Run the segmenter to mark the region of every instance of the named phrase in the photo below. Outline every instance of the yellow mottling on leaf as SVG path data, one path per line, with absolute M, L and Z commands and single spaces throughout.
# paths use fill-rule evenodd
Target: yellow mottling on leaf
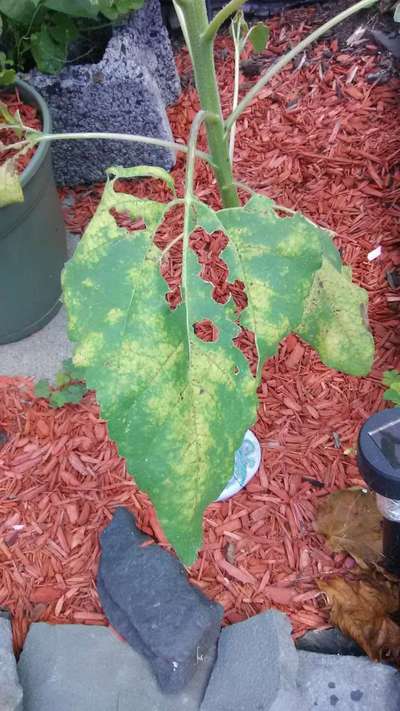
M 99 332 L 90 332 L 76 349 L 73 359 L 74 364 L 79 367 L 87 367 L 93 364 L 95 356 L 103 346 L 104 340 L 104 336 Z
M 121 308 L 114 308 L 110 310 L 109 310 L 105 318 L 106 321 L 111 324 L 115 324 L 123 318 L 124 314 Z

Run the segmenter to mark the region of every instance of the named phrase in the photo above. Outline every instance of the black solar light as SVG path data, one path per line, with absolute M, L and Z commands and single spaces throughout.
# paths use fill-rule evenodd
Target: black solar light
M 384 518 L 383 527 L 383 543 L 384 567 L 390 572 L 400 576 L 400 408 L 392 408 L 378 413 L 370 417 L 363 426 L 360 432 L 358 444 L 358 465 L 363 478 L 371 489 L 376 492 L 377 505 Z

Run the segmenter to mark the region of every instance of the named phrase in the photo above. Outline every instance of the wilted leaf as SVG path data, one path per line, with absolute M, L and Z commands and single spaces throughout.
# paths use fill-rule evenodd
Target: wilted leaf
M 0 165 L 0 208 L 16 203 L 20 203 L 24 201 L 24 197 L 22 189 L 19 175 L 14 165 L 13 161 L 9 160 Z
M 332 624 L 338 626 L 341 631 L 355 640 L 371 659 L 377 661 L 390 657 L 397 661 L 400 657 L 400 628 L 389 616 L 399 610 L 399 589 L 397 583 L 392 583 L 384 579 L 374 582 L 362 579 L 350 581 L 340 577 L 336 577 L 325 581 L 318 581 L 318 586 L 326 595 L 331 606 L 330 617 Z
M 335 268 L 330 259 L 325 257 L 320 270 L 315 274 L 313 287 L 307 300 L 302 321 L 296 332 L 318 351 L 323 362 L 330 367 L 352 375 L 367 375 L 371 369 L 374 353 L 374 342 L 366 322 L 366 314 L 368 298 L 366 292 L 351 281 L 351 270 L 347 267 Z
M 346 552 L 353 557 L 361 568 L 366 569 L 379 562 L 382 556 L 382 530 L 381 525 L 382 517 L 377 508 L 375 494 L 360 488 L 354 488 L 339 491 L 329 495 L 321 502 L 317 513 L 316 524 L 316 530 L 326 537 L 328 546 L 335 552 Z

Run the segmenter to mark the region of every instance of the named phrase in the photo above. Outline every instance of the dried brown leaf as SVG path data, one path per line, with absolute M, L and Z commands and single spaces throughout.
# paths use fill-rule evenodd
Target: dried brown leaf
M 343 633 L 353 638 L 372 660 L 380 660 L 386 658 L 391 658 L 398 662 L 400 658 L 400 627 L 389 617 L 399 609 L 399 590 L 398 585 L 382 578 L 378 581 L 373 581 L 363 579 L 355 580 L 347 580 L 338 576 L 327 581 L 318 581 L 318 586 L 326 595 L 331 606 L 330 617 L 332 623 L 340 628 Z
M 316 530 L 325 536 L 329 547 L 335 552 L 346 552 L 351 555 L 362 569 L 366 569 L 378 563 L 382 556 L 382 542 L 381 515 L 377 509 L 375 495 L 361 488 L 352 488 L 339 491 L 329 495 L 322 502 L 319 508 L 316 520 Z

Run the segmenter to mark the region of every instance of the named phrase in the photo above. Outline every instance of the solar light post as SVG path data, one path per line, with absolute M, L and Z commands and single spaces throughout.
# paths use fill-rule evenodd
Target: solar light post
M 396 575 L 400 575 L 400 408 L 392 408 L 371 416 L 364 424 L 360 431 L 358 443 L 358 465 L 363 478 L 371 489 L 376 492 L 378 510 L 383 514 L 383 544 L 384 566 L 388 571 Z

